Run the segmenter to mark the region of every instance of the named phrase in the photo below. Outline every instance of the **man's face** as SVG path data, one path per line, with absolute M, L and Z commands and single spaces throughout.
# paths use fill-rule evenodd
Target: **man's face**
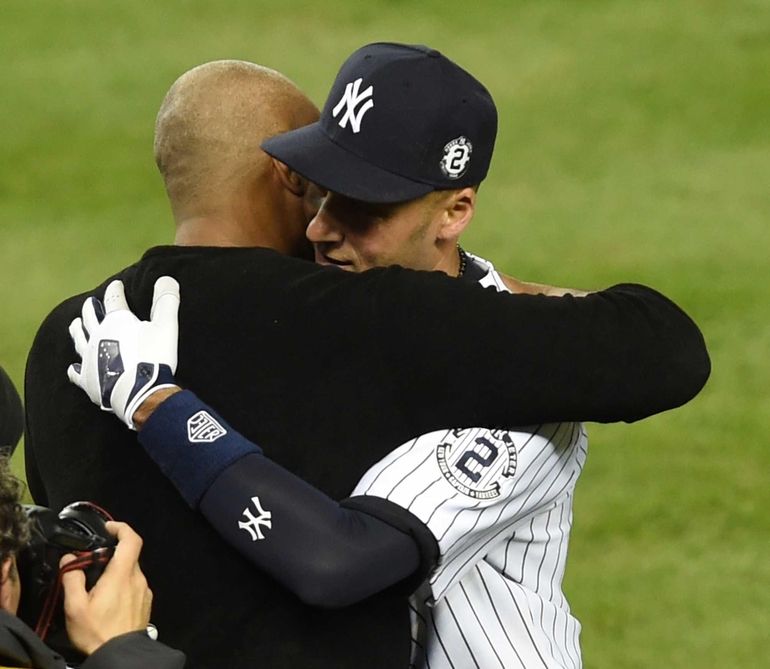
M 20 580 L 17 569 L 16 559 L 15 555 L 4 558 L 5 559 L 0 567 L 0 608 L 15 615 L 18 610 L 20 600 L 21 590 Z
M 435 269 L 442 257 L 436 242 L 445 215 L 444 200 L 440 193 L 432 193 L 412 201 L 394 204 L 373 204 L 355 200 L 330 192 L 307 229 L 307 237 L 314 245 L 316 262 L 325 265 L 333 265 L 348 271 L 360 272 L 373 268 L 397 264 L 408 268 L 430 270 Z
M 309 224 L 318 212 L 326 193 L 316 185 L 311 182 L 305 182 L 305 194 L 300 198 L 292 198 L 293 207 L 287 210 L 287 214 L 279 229 L 283 241 L 282 245 L 277 239 L 274 243 L 274 247 L 284 254 L 313 261 L 314 253 L 306 235 L 306 230 Z

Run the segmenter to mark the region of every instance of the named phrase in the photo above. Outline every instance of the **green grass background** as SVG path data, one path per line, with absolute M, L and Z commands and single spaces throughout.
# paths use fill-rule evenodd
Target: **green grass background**
M 499 105 L 501 124 L 496 156 L 466 245 L 521 278 L 595 288 L 628 279 L 654 285 L 680 302 L 701 324 L 712 353 L 713 375 L 704 392 L 687 407 L 634 425 L 591 426 L 591 453 L 576 496 L 576 519 L 565 589 L 582 624 L 586 667 L 709 668 L 770 666 L 769 466 L 768 429 L 770 425 L 768 293 L 770 282 L 770 4 L 767 0 L 519 1 L 456 2 L 451 0 L 338 2 L 3 0 L 0 4 L 0 361 L 21 385 L 24 361 L 38 323 L 60 299 L 94 285 L 112 271 L 135 260 L 146 247 L 171 240 L 172 223 L 151 155 L 153 117 L 167 88 L 185 69 L 210 59 L 242 57 L 286 72 L 321 105 L 340 63 L 354 48 L 375 39 L 427 43 L 444 51 L 487 83 Z

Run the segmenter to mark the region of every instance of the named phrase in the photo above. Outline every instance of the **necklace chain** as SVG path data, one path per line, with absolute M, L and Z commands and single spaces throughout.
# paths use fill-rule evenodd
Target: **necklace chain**
M 467 265 L 468 258 L 466 253 L 458 243 L 457 248 L 459 259 L 459 267 L 457 277 L 462 277 L 466 269 Z

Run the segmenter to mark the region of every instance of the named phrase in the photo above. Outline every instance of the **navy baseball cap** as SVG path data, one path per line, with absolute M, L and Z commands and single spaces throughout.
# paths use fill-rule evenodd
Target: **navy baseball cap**
M 497 112 L 491 96 L 485 87 L 467 72 L 437 51 L 424 46 L 389 43 L 374 43 L 363 47 L 352 54 L 340 69 L 318 122 L 268 139 L 261 145 L 264 150 L 306 178 L 329 190 L 357 200 L 380 203 L 400 202 L 417 198 L 435 190 L 455 189 L 479 184 L 487 174 L 493 151 L 497 128 Z
M 0 446 L 12 452 L 22 435 L 24 418 L 21 400 L 11 380 L 1 366 L 0 368 Z

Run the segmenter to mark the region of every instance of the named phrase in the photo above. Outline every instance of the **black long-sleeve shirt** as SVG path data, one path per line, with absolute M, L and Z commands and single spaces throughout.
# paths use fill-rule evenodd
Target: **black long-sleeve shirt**
M 318 267 L 263 249 L 159 247 L 148 252 L 140 262 L 120 272 L 131 307 L 146 319 L 156 277 L 172 274 L 181 284 L 179 384 L 196 389 L 203 400 L 226 415 L 233 426 L 264 448 L 268 456 L 335 499 L 347 496 L 363 472 L 397 445 L 416 435 L 451 425 L 512 426 L 560 420 L 631 421 L 684 403 L 697 393 L 709 375 L 709 361 L 699 330 L 681 310 L 656 292 L 639 286 L 619 286 L 580 299 L 501 294 L 440 275 L 392 268 L 352 275 Z M 346 609 L 329 612 L 308 608 L 226 546 L 202 518 L 189 509 L 119 421 L 95 410 L 83 393 L 68 383 L 64 370 L 76 359 L 66 330 L 88 293 L 101 295 L 106 284 L 63 303 L 43 323 L 31 350 L 26 376 L 28 481 L 36 501 L 58 507 L 77 499 L 90 499 L 134 526 L 146 539 L 142 564 L 156 595 L 154 619 L 166 641 L 188 653 L 190 667 L 407 667 L 410 642 L 405 592 L 394 587 Z
M 115 637 L 102 645 L 80 665 L 82 669 L 184 669 L 186 659 L 182 653 L 152 640 L 142 632 L 132 632 Z M 65 660 L 42 642 L 28 626 L 7 611 L 0 610 L 0 665 L 12 667 L 31 667 L 35 669 L 67 669 Z

